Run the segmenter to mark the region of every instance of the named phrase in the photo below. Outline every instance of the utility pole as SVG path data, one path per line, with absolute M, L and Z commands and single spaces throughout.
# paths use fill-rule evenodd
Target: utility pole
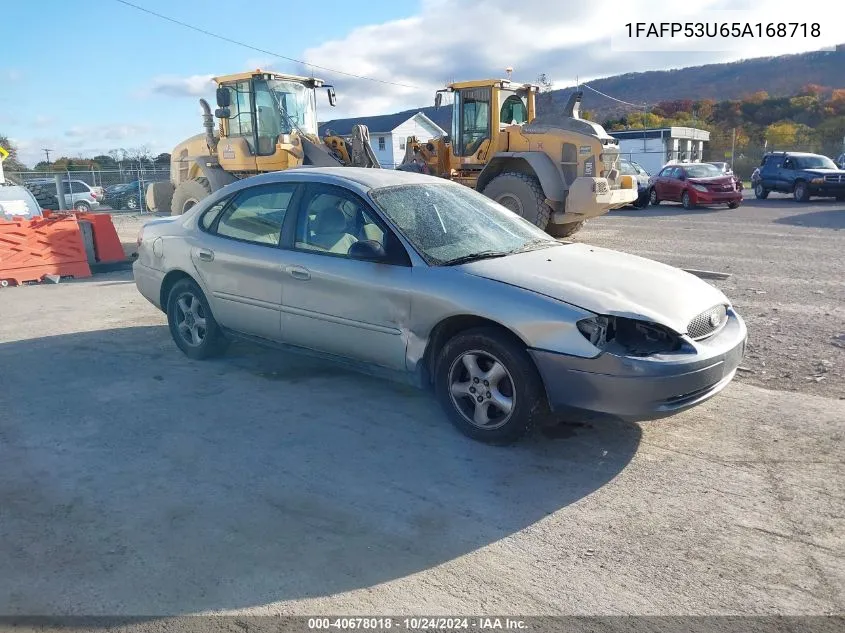
M 731 170 L 733 170 L 734 164 L 735 147 L 736 141 L 736 130 L 735 126 L 732 130 L 732 138 L 731 161 Z
M 46 157 L 46 161 L 49 165 L 50 162 L 50 159 L 49 154 L 52 150 L 47 148 L 42 148 L 42 149 L 45 153 Z

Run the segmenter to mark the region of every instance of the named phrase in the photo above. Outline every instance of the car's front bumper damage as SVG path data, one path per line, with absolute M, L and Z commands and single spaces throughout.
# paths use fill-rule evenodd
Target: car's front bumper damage
M 538 349 L 529 350 L 541 374 L 552 411 L 575 409 L 611 414 L 629 420 L 644 420 L 667 416 L 702 403 L 720 391 L 731 381 L 745 353 L 747 328 L 739 315 L 730 309 L 728 321 L 718 333 L 703 341 L 687 341 L 696 351 L 643 357 L 621 356 L 605 352 L 594 358 L 581 358 Z

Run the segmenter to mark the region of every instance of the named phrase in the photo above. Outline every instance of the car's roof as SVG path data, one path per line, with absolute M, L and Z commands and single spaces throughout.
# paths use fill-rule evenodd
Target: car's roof
M 278 172 L 272 172 L 255 176 L 249 179 L 250 184 L 258 184 L 306 179 L 338 184 L 353 183 L 364 189 L 374 189 L 396 185 L 419 184 L 439 184 L 454 185 L 451 181 L 442 178 L 411 172 L 389 169 L 346 167 L 300 167 Z

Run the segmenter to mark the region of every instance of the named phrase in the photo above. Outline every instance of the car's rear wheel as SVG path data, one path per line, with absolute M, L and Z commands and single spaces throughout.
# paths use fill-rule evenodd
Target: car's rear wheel
M 754 186 L 755 197 L 758 199 L 766 199 L 769 194 L 769 190 L 764 187 L 761 182 Z
M 74 210 L 81 213 L 87 213 L 91 211 L 91 207 L 89 203 L 85 201 L 77 201 L 74 205 Z
M 681 198 L 681 202 L 684 209 L 690 210 L 694 208 L 695 204 L 692 202 L 691 197 L 688 191 L 684 191 Z
M 806 202 L 810 200 L 810 196 L 809 189 L 806 182 L 802 181 L 797 181 L 794 187 L 793 194 L 795 201 L 800 202 Z
M 654 187 L 652 187 L 649 192 L 649 204 L 655 206 L 659 204 L 660 200 Z
M 190 358 L 200 360 L 220 355 L 229 345 L 214 317 L 204 294 L 194 280 L 184 279 L 177 282 L 170 291 L 167 304 L 168 325 L 175 343 Z
M 545 392 L 539 375 L 524 347 L 505 333 L 494 328 L 477 328 L 460 333 L 447 342 L 439 353 L 434 371 L 435 391 L 439 401 L 452 422 L 462 433 L 476 440 L 494 444 L 510 444 L 526 434 L 548 410 Z

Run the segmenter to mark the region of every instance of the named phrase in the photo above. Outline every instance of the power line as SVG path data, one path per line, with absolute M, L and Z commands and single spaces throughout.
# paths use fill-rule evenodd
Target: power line
M 639 104 L 635 104 L 613 97 L 590 86 L 583 83 L 579 85 L 588 89 L 600 95 L 617 102 L 634 108 L 641 109 L 648 107 L 648 103 Z
M 416 86 L 360 75 L 313 64 L 253 46 L 237 40 L 220 35 L 142 7 L 126 0 L 114 0 L 117 2 L 148 14 L 217 39 L 241 46 L 257 52 L 322 70 L 332 73 L 374 82 L 419 90 L 420 88 Z

